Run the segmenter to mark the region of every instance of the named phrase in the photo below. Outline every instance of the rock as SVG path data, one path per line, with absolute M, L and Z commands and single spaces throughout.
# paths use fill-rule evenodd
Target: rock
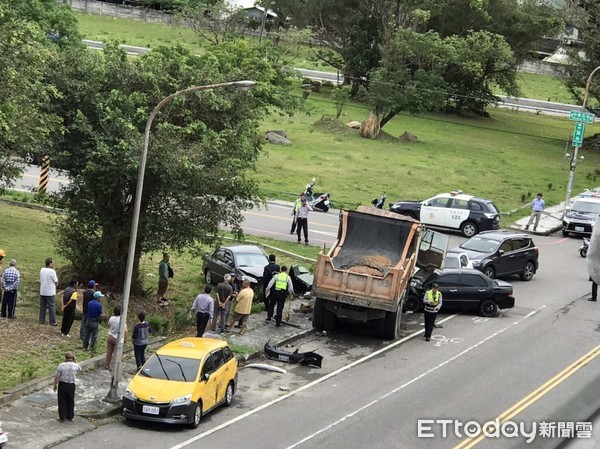
M 399 137 L 400 141 L 411 142 L 416 142 L 417 140 L 417 136 L 407 131 Z
M 334 82 L 330 80 L 325 80 L 322 82 L 322 86 L 327 87 L 334 87 Z
M 277 134 L 285 138 L 287 138 L 287 132 L 284 130 L 270 130 L 264 134 L 273 133 Z
M 360 129 L 361 125 L 361 122 L 357 121 L 351 121 L 347 123 L 347 127 L 354 129 Z
M 284 137 L 276 133 L 270 132 L 268 132 L 265 136 L 265 137 L 268 142 L 272 144 L 283 145 L 291 145 L 292 143 L 291 141 Z
M 321 81 L 316 80 L 312 80 L 311 85 L 312 83 L 312 89 L 313 91 L 318 93 L 320 92 L 320 88 L 322 84 Z
M 361 123 L 360 128 L 360 133 L 361 137 L 373 139 L 377 139 L 380 130 L 379 125 L 379 116 L 371 112 L 366 120 Z

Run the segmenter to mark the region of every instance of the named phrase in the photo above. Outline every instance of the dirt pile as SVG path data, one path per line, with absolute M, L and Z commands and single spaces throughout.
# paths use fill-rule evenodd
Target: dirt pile
M 392 263 L 390 259 L 384 256 L 376 255 L 378 256 L 368 256 L 364 258 L 361 262 L 353 265 L 346 270 L 356 273 L 366 274 L 376 276 L 382 276 L 390 270 L 392 266 Z

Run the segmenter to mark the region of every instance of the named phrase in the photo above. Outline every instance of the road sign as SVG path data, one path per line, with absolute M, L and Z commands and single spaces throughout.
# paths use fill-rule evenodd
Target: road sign
M 572 145 L 575 147 L 580 147 L 582 146 L 583 138 L 585 130 L 585 124 L 581 122 L 576 122 L 573 134 Z
M 594 114 L 578 111 L 570 111 L 570 117 L 569 115 L 570 120 L 580 122 L 586 123 L 590 123 L 590 124 L 594 123 L 595 116 Z

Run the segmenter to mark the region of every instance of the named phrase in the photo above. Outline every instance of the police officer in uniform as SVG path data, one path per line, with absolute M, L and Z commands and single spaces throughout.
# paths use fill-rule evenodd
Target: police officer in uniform
M 270 297 L 267 321 L 271 321 L 274 313 L 275 305 L 277 305 L 276 320 L 276 325 L 278 328 L 281 324 L 285 300 L 288 294 L 294 294 L 293 285 L 291 279 L 287 272 L 287 266 L 281 266 L 281 271 L 273 276 L 267 287 L 266 292 L 267 298 L 272 294 L 272 299 Z
M 430 340 L 437 314 L 442 305 L 442 294 L 438 290 L 438 283 L 433 283 L 430 289 L 425 294 L 423 299 L 424 305 L 425 332 L 424 336 L 426 341 L 430 341 Z

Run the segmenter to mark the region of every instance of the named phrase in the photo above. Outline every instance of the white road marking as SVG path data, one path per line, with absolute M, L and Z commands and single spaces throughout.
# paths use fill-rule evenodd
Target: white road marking
M 419 330 L 387 346 L 330 373 L 303 386 L 282 396 L 274 399 L 262 405 L 198 435 L 169 448 L 172 449 L 181 449 L 203 438 L 230 426 L 237 422 L 255 414 L 275 404 L 291 397 L 299 393 L 323 382 L 333 377 L 385 352 L 421 334 L 424 330 Z M 459 315 L 455 314 L 438 321 L 438 323 L 443 323 Z
M 448 359 L 407 382 L 383 395 L 379 398 L 365 405 L 317 431 L 297 442 L 287 447 L 286 449 L 292 449 L 310 440 L 316 436 L 332 428 L 338 424 L 355 415 L 384 399 L 394 394 L 452 362 L 497 336 L 545 308 L 546 306 L 544 305 L 525 316 L 502 329 L 492 334 L 454 356 Z

